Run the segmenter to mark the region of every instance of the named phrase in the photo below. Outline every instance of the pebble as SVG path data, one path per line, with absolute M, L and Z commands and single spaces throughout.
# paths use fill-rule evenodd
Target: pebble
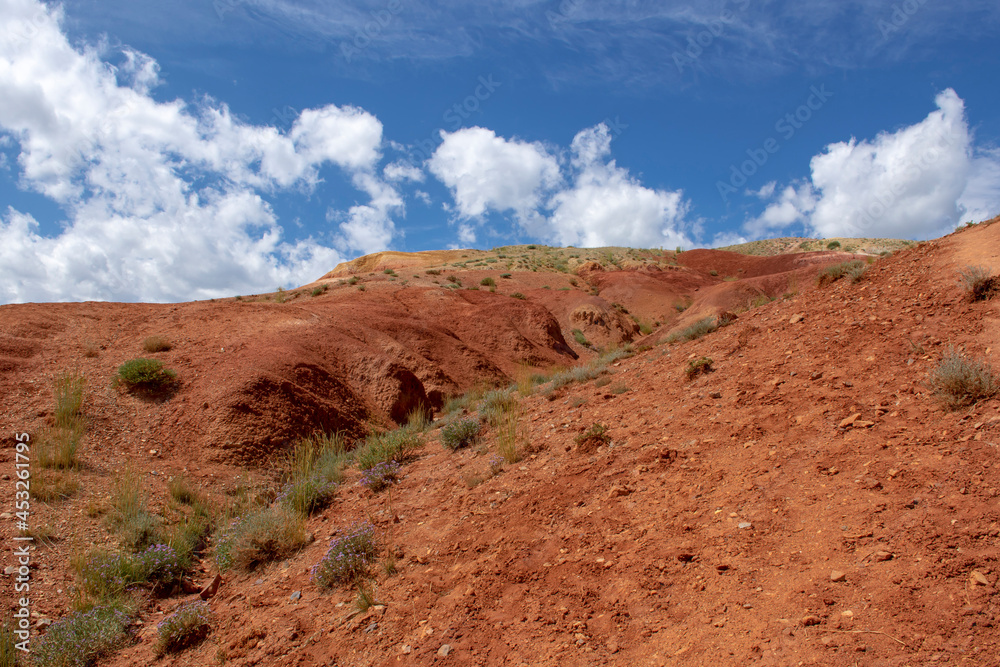
M 980 585 L 989 586 L 990 582 L 987 577 L 977 570 L 973 570 L 970 574 L 970 578 L 973 583 Z
M 264 582 L 264 580 L 262 579 L 257 579 L 254 583 L 254 585 L 262 585 Z
M 297 600 L 301 599 L 302 595 L 301 591 L 294 591 L 290 596 L 290 600 L 295 601 L 299 601 Z
M 752 528 L 752 524 L 749 522 L 742 522 L 738 524 L 738 528 L 741 529 L 748 529 Z
M 821 619 L 814 615 L 807 615 L 801 619 L 801 624 L 806 627 L 818 625 L 821 623 Z
M 412 653 L 412 647 L 409 645 L 403 645 L 401 649 L 401 653 L 408 655 L 408 654 Z
M 831 572 L 830 577 L 830 582 L 842 582 L 846 581 L 846 576 L 847 576 L 845 572 L 835 570 Z
M 376 630 L 378 627 L 378 622 L 374 622 L 369 625 L 369 626 L 365 628 L 364 633 L 369 634 Z
M 437 652 L 438 656 L 442 657 L 446 657 L 451 653 L 452 649 L 451 645 L 447 644 L 443 644 Z

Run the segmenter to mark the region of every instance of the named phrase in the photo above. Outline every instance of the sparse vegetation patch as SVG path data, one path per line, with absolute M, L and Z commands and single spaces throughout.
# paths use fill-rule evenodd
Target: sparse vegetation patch
M 706 357 L 699 357 L 701 358 L 690 360 L 685 370 L 685 374 L 688 379 L 691 380 L 701 374 L 706 374 L 712 372 L 713 368 L 713 359 Z
M 172 370 L 164 368 L 162 363 L 158 360 L 143 358 L 138 358 L 127 361 L 118 368 L 117 382 L 125 386 L 130 391 L 143 392 L 151 394 L 158 394 L 166 392 L 173 388 L 176 382 L 177 374 Z
M 212 613 L 208 604 L 200 600 L 184 603 L 172 614 L 166 618 L 157 625 L 158 641 L 154 649 L 157 656 L 162 656 L 168 653 L 175 653 L 198 644 L 208 636 L 211 626 Z
M 939 400 L 949 409 L 958 409 L 992 397 L 1000 390 L 1000 382 L 991 367 L 981 361 L 970 358 L 952 348 L 930 375 L 930 384 Z
M 32 643 L 32 667 L 87 667 L 100 658 L 108 655 L 128 642 L 130 628 L 135 611 L 125 604 L 116 603 L 110 605 L 95 607 L 85 612 L 73 613 L 50 626 L 46 633 Z
M 1000 279 L 990 275 L 990 270 L 982 266 L 968 266 L 963 270 L 959 271 L 961 281 L 967 293 L 969 300 L 974 301 L 986 300 L 990 298 L 1000 291 Z
M 695 340 L 715 331 L 719 328 L 718 324 L 714 317 L 706 317 L 683 329 L 677 332 L 671 333 L 667 338 L 667 343 L 674 343 Z
M 479 433 L 481 428 L 479 421 L 470 417 L 466 417 L 447 425 L 442 429 L 441 440 L 442 444 L 446 447 L 453 450 L 468 446 L 475 440 Z
M 365 575 L 377 557 L 378 548 L 374 527 L 368 522 L 350 527 L 342 536 L 332 540 L 328 551 L 321 561 L 312 568 L 312 580 L 321 588 L 326 589 L 338 584 L 348 583 L 358 580 Z

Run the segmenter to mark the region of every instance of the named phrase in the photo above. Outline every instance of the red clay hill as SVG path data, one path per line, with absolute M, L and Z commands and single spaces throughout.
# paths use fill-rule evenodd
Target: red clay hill
M 143 472 L 153 506 L 168 515 L 167 480 L 183 473 L 212 497 L 224 497 L 239 475 L 268 481 L 273 462 L 300 436 L 338 429 L 353 438 L 403 421 L 414 410 L 434 410 L 439 417 L 390 494 L 374 495 L 357 484 L 360 473 L 351 467 L 331 506 L 307 522 L 315 541 L 285 560 L 245 574 L 228 572 L 210 603 L 215 616 L 207 640 L 178 654 L 155 657 L 156 624 L 190 595 L 147 599 L 132 643 L 97 664 L 116 665 L 827 665 L 1000 664 L 1000 403 L 994 398 L 949 411 L 932 395 L 927 377 L 953 347 L 998 368 L 1000 300 L 968 301 L 957 272 L 975 264 L 1000 270 L 1000 225 L 994 220 L 884 256 L 826 250 L 760 257 L 707 249 L 676 252 L 512 247 L 493 250 L 371 255 L 340 266 L 313 285 L 274 294 L 185 304 L 30 304 L 0 307 L 0 388 L 5 465 L 13 471 L 13 432 L 39 433 L 52 424 L 52 381 L 59 373 L 75 369 L 87 379 L 79 488 L 63 502 L 36 503 L 34 520 L 48 536 L 33 552 L 36 619 L 67 614 L 75 581 L 69 561 L 84 546 L 114 539 L 88 508 L 105 501 L 116 472 L 129 462 Z M 487 428 L 480 446 L 452 451 L 440 445 L 444 399 L 481 385 L 505 386 L 526 376 L 592 361 L 600 350 L 629 343 L 634 355 L 617 360 L 598 378 L 556 387 L 543 384 L 521 400 L 521 462 L 496 465 L 494 429 Z M 309 578 L 331 540 L 358 521 L 370 521 L 396 555 L 396 573 L 374 575 L 377 604 L 359 615 L 350 586 L 322 592 Z M 137 356 L 154 356 L 179 374 L 177 392 L 156 401 L 111 386 L 118 365 Z M 665 342 L 690 324 L 735 313 L 730 325 L 688 342 Z M 871 262 L 864 274 L 817 285 L 820 271 L 853 258 Z M 215 575 L 211 543 L 192 579 L 200 586 Z M 171 349 L 146 354 L 143 340 L 162 335 Z M 605 438 L 578 444 L 594 424 L 606 426 Z M 0 502 L 13 508 L 14 485 L 6 481 Z M 12 578 L 3 578 L 4 609 L 11 607 Z M 0 527 L 3 543 L 12 545 L 13 521 Z

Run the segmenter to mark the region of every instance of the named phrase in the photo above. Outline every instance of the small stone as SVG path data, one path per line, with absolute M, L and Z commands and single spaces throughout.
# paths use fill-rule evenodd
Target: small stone
M 855 422 L 859 420 L 861 416 L 861 413 L 857 413 L 846 418 L 839 423 L 839 428 L 844 429 L 853 426 Z
M 262 585 L 264 582 L 264 580 L 262 579 L 257 579 L 254 583 L 254 585 Z
M 297 601 L 301 599 L 302 595 L 301 591 L 294 591 L 290 596 L 290 600 L 293 601 Z
M 448 644 L 443 644 L 437 652 L 438 656 L 443 657 L 447 657 L 450 653 L 452 651 L 452 647 Z
M 835 571 L 837 570 L 831 572 L 830 577 L 830 582 L 842 582 L 846 581 L 846 573 L 842 571 Z
M 222 582 L 222 578 L 220 574 L 216 574 L 212 581 L 199 592 L 199 595 L 202 600 L 207 600 L 216 594 Z
M 983 574 L 977 570 L 973 570 L 970 574 L 971 581 L 975 584 L 986 586 L 990 586 L 992 584 L 987 577 Z
M 894 556 L 892 553 L 885 551 L 876 551 L 872 556 L 873 560 L 877 562 L 883 562 L 887 561 L 892 560 Z
M 369 634 L 376 630 L 378 627 L 378 622 L 374 622 L 369 625 L 369 626 L 365 628 L 364 633 Z
M 14 518 L 12 514 L 8 512 L 2 512 L 4 513 L 0 513 L 0 519 L 9 519 Z
M 413 649 L 410 645 L 403 645 L 401 649 L 401 653 L 406 655 L 411 654 Z
M 803 313 L 797 313 L 792 316 L 789 320 L 790 324 L 795 324 L 800 322 L 804 320 L 805 316 Z
M 617 640 L 611 639 L 607 644 L 607 649 L 609 653 L 614 654 L 619 651 L 619 646 Z
M 17 567 L 13 566 L 9 566 L 4 569 L 4 574 L 7 575 L 12 575 L 17 573 Z
M 712 392 L 709 394 L 710 398 L 715 399 L 719 399 L 723 398 L 721 392 Z
M 53 624 L 52 620 L 48 618 L 40 618 L 36 624 L 36 628 L 40 630 L 44 630 Z
M 748 529 L 752 528 L 752 524 L 749 522 L 741 522 L 737 525 L 739 529 Z
M 818 616 L 812 615 L 807 615 L 801 619 L 801 623 L 804 627 L 815 626 L 821 624 L 821 620 Z

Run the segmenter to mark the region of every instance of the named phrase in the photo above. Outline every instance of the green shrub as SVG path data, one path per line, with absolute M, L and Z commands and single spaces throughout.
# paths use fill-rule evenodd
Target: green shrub
M 586 431 L 576 436 L 574 440 L 579 451 L 590 452 L 595 450 L 600 446 L 606 445 L 611 442 L 611 438 L 607 433 L 607 427 L 600 423 L 593 423 Z
M 374 433 L 369 435 L 362 446 L 356 450 L 357 461 L 360 468 L 366 470 L 380 463 L 390 461 L 403 462 L 410 456 L 412 451 L 421 446 L 422 442 L 417 433 L 404 428 L 382 433 Z
M 827 244 L 827 249 L 832 250 L 837 249 L 841 247 L 841 245 L 839 241 L 832 241 Z
M 311 296 L 316 297 L 320 296 L 328 290 L 328 284 L 324 283 L 324 284 L 314 287 L 311 291 Z
M 525 295 L 519 292 L 515 292 L 510 295 L 511 297 L 517 299 L 524 300 L 526 299 Z
M 827 267 L 818 274 L 817 283 L 820 287 L 834 282 L 846 275 L 851 278 L 853 282 L 857 282 L 864 273 L 867 268 L 866 264 L 859 260 L 852 260 Z
M 103 606 L 95 607 L 88 611 L 74 613 L 52 624 L 44 635 L 36 639 L 32 646 L 32 667 L 89 667 L 97 660 L 110 654 L 127 643 L 130 637 L 128 632 L 136 612 L 128 605 L 121 602 Z
M 184 573 L 184 566 L 179 555 L 173 547 L 163 544 L 157 544 L 138 554 L 130 554 L 97 550 L 90 553 L 88 557 L 76 565 L 82 588 L 85 592 L 101 600 L 116 599 L 132 587 L 141 586 L 149 586 L 160 589 L 168 589 L 178 582 Z
M 237 519 L 216 534 L 216 563 L 221 573 L 233 568 L 243 571 L 251 571 L 264 564 L 283 559 L 299 551 L 307 542 L 304 520 L 298 514 L 279 508 L 264 508 Z
M 446 279 L 449 283 L 460 286 L 462 284 L 460 279 L 456 276 L 452 274 L 447 276 Z
M 512 274 L 510 273 L 503 273 L 499 276 L 503 279 L 510 279 L 512 276 Z
M 436 276 L 441 274 L 441 271 L 437 269 L 428 269 L 424 272 L 428 275 L 432 275 Z
M 74 373 L 64 373 L 56 377 L 54 384 L 55 411 L 54 409 L 55 424 L 56 428 L 73 428 L 78 425 L 81 415 L 85 382 L 85 378 L 81 375 Z
M 360 282 L 360 278 L 357 276 L 352 276 L 348 281 L 349 286 L 350 285 L 356 285 Z
M 172 343 L 167 338 L 157 335 L 145 338 L 143 342 L 143 348 L 145 352 L 154 353 L 168 351 L 172 348 Z
M 480 281 L 480 285 L 483 286 L 494 287 L 496 283 L 492 277 L 485 277 Z
M 378 551 L 374 525 L 367 523 L 353 525 L 341 536 L 331 541 L 330 548 L 321 561 L 312 568 L 312 580 L 321 588 L 326 589 L 338 584 L 350 583 L 358 580 L 366 574 L 376 558 Z
M 150 393 L 159 393 L 171 389 L 176 383 L 176 373 L 169 369 L 165 369 L 159 360 L 138 358 L 127 361 L 118 368 L 117 381 L 131 391 L 140 391 Z
M 334 496 L 337 486 L 342 482 L 343 469 L 347 462 L 346 446 L 340 434 L 319 434 L 299 441 L 289 453 L 286 465 L 285 486 L 275 501 L 303 516 L 308 516 L 328 505 Z
M 394 276 L 396 275 L 394 269 L 390 268 L 386 268 L 383 273 L 387 275 Z
M 573 329 L 571 333 L 577 343 L 585 347 L 591 347 L 592 345 L 586 338 L 582 331 L 578 329 Z
M 991 276 L 988 268 L 980 266 L 968 266 L 963 270 L 959 271 L 961 280 L 966 290 L 968 298 L 972 301 L 977 301 L 989 299 L 1000 290 L 1000 279 Z
M 454 450 L 467 446 L 473 442 L 479 434 L 481 427 L 479 421 L 472 418 L 466 417 L 447 425 L 442 429 L 441 440 L 442 444 L 447 448 Z
M 168 653 L 174 653 L 198 644 L 208 636 L 211 627 L 212 613 L 208 604 L 200 599 L 179 606 L 175 612 L 166 618 L 157 625 L 158 640 L 154 650 L 157 656 L 162 656 Z
M 358 483 L 374 493 L 377 493 L 399 482 L 400 464 L 395 461 L 386 461 L 378 464 L 364 471 Z
M 706 374 L 712 371 L 713 359 L 706 357 L 699 357 L 701 358 L 690 360 L 685 370 L 685 374 L 689 380 L 693 379 L 700 374 Z
M 714 317 L 706 317 L 685 328 L 678 332 L 671 333 L 667 338 L 667 343 L 672 343 L 695 340 L 715 331 L 718 329 L 718 324 Z
M 991 368 L 986 363 L 966 357 L 952 348 L 930 375 L 930 384 L 936 395 L 948 409 L 958 409 L 992 397 L 1000 390 L 1000 382 Z

